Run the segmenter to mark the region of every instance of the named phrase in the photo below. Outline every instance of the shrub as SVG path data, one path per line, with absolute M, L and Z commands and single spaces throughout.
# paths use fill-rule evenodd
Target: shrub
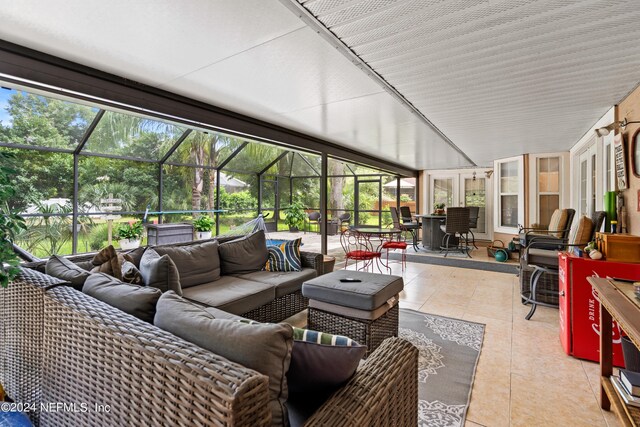
M 88 237 L 89 246 L 92 251 L 98 251 L 106 246 L 108 238 L 108 227 L 106 223 L 101 223 L 103 224 L 98 224 L 92 227 Z

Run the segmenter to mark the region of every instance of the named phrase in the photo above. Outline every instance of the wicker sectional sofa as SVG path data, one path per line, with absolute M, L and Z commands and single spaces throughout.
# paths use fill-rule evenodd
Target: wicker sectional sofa
M 203 425 L 252 426 L 271 425 L 269 402 L 268 377 L 193 344 L 72 288 L 68 283 L 44 274 L 42 264 L 30 264 L 7 289 L 0 290 L 0 381 L 14 401 L 35 404 L 29 415 L 36 425 L 50 426 L 67 425 L 91 426 L 100 425 L 169 425 L 186 426 Z M 357 426 L 417 425 L 417 349 L 402 339 L 390 338 L 359 366 L 354 376 L 328 399 L 304 424 L 316 426 L 351 425 Z M 278 322 L 307 307 L 307 302 L 293 285 L 292 291 L 241 315 L 262 322 Z M 322 271 L 322 254 L 303 253 L 303 266 Z M 81 407 L 49 410 L 51 403 L 88 404 L 87 411 Z M 74 258 L 79 261 L 90 259 L 86 256 Z

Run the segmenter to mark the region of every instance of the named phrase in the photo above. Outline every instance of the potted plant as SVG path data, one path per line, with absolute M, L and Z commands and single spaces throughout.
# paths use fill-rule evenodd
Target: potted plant
M 193 221 L 193 225 L 196 232 L 196 236 L 197 240 L 201 240 L 210 239 L 212 235 L 212 230 L 215 223 L 213 219 L 208 215 L 204 214 L 201 215 Z
M 285 217 L 285 222 L 289 227 L 289 231 L 294 232 L 299 231 L 304 225 L 306 215 L 304 209 L 304 205 L 300 202 L 294 202 L 289 206 L 284 209 Z
M 140 246 L 141 239 L 144 229 L 141 221 L 130 221 L 126 224 L 120 224 L 117 230 L 115 239 L 119 241 L 120 248 L 124 250 L 129 250 L 134 249 Z
M 434 214 L 439 215 L 443 215 L 445 212 L 444 207 L 445 209 L 445 204 L 443 203 L 438 203 L 434 204 Z

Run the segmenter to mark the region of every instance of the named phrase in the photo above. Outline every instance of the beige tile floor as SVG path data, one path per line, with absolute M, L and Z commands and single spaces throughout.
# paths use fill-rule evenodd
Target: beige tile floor
M 595 363 L 578 360 L 565 354 L 560 344 L 558 332 L 558 309 L 539 307 L 530 322 L 524 319 L 529 308 L 520 304 L 518 280 L 514 275 L 501 273 L 414 263 L 408 263 L 406 271 L 402 272 L 398 263 L 393 265 L 393 274 L 404 275 L 405 289 L 401 295 L 400 306 L 433 314 L 475 321 L 486 324 L 484 341 L 474 383 L 466 426 L 618 426 L 615 414 L 601 411 L 598 402 L 598 390 L 599 366 Z

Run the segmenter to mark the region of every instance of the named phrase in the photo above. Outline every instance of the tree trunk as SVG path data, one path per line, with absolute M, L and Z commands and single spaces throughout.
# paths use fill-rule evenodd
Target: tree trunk
M 329 208 L 334 209 L 332 212 L 332 216 L 339 216 L 344 210 L 344 201 L 343 190 L 345 179 L 343 176 L 336 176 L 329 179 L 331 187 L 329 201 Z M 340 162 L 334 161 L 329 163 L 330 167 L 328 172 L 329 176 L 336 175 L 344 175 L 344 165 Z
M 211 210 L 215 209 L 215 201 L 216 193 L 215 195 L 216 183 L 216 170 L 209 170 L 209 178 L 208 205 L 208 209 Z M 219 135 L 213 135 L 210 140 L 209 149 L 209 165 L 213 167 L 217 167 L 217 159 L 218 155 L 217 146 Z
M 201 210 L 201 199 L 204 182 L 203 183 L 204 173 L 204 168 L 194 168 L 192 186 L 192 208 L 194 211 Z M 191 149 L 191 156 L 193 164 L 202 165 L 204 158 L 204 145 L 193 143 Z M 193 216 L 198 216 L 195 211 Z

